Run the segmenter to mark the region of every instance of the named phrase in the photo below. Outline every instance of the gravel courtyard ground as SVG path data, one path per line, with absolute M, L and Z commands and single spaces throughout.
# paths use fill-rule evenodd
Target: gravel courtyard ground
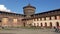
M 0 34 L 60 34 L 60 33 L 54 32 L 54 29 L 22 29 L 18 28 L 20 29 L 16 29 L 6 30 L 0 30 Z

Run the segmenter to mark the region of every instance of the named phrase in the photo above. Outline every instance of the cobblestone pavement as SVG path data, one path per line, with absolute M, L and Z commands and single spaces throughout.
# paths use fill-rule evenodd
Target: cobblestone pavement
M 0 30 L 0 34 L 60 34 L 60 33 L 54 32 L 54 30 L 52 29 L 14 29 L 10 30 Z

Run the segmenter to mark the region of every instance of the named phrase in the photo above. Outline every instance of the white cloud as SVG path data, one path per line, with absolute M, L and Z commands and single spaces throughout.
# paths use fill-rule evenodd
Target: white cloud
M 10 12 L 12 10 L 6 9 L 8 8 L 4 6 L 6 5 L 0 5 L 0 11 Z

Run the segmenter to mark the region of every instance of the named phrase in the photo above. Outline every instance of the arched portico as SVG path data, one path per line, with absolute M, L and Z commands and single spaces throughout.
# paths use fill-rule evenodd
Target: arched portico
M 56 22 L 56 26 L 58 27 L 59 26 L 59 22 Z
M 42 28 L 43 25 L 42 22 L 41 24 L 40 22 Z
M 52 22 L 50 22 L 50 27 L 52 27 Z
M 23 24 L 24 28 L 25 26 L 25 21 Z
M 45 27 L 47 27 L 47 23 L 45 21 Z

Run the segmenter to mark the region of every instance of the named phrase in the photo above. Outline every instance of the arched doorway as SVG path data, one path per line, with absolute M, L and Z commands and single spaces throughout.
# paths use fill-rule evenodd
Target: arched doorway
M 36 26 L 35 22 L 34 25 L 35 26 Z
M 45 27 L 47 27 L 47 23 L 45 23 Z
M 25 23 L 23 23 L 23 24 L 25 28 Z
M 39 26 L 39 23 L 37 23 L 37 26 Z
M 56 26 L 58 27 L 59 26 L 59 22 L 56 22 Z
M 52 27 L 52 22 L 50 22 L 50 27 Z
M 41 24 L 41 28 L 43 26 L 42 22 Z

